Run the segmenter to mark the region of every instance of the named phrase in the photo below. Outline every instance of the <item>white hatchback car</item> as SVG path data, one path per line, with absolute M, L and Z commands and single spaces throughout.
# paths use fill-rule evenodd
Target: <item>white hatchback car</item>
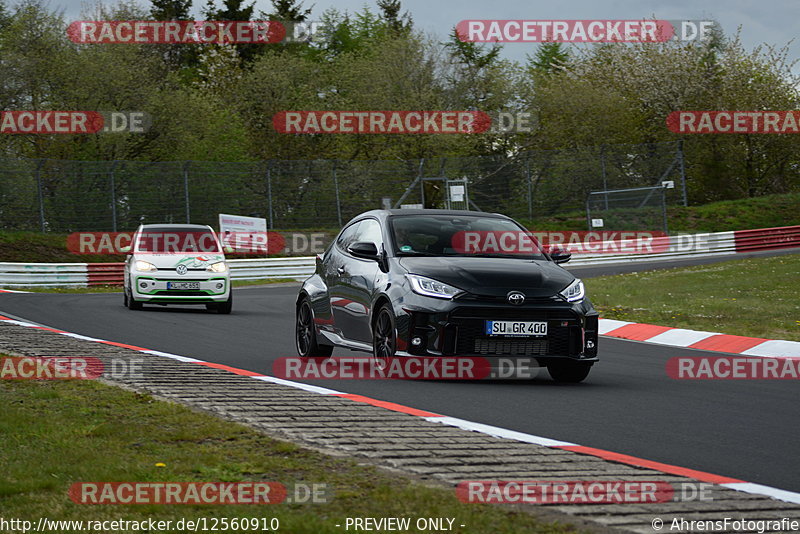
M 206 308 L 226 315 L 232 311 L 232 292 L 230 286 L 230 274 L 219 239 L 210 226 L 185 224 L 151 224 L 140 226 L 133 236 L 124 271 L 124 304 L 131 310 L 141 309 L 144 303 L 161 305 L 174 304 L 205 304 Z

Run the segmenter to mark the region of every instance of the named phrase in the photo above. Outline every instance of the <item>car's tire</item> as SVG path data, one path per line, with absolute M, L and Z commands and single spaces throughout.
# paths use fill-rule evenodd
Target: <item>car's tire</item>
M 390 359 L 394 357 L 396 351 L 397 341 L 396 324 L 394 314 L 391 308 L 388 304 L 384 304 L 378 311 L 375 317 L 372 330 L 373 346 L 373 356 L 380 366 L 385 367 Z
M 217 303 L 214 304 L 216 310 L 218 314 L 230 314 L 232 310 L 233 298 L 233 294 L 230 290 L 228 299 L 226 301 Z
M 143 303 L 135 301 L 131 294 L 128 292 L 125 299 L 127 306 L 129 310 L 142 310 L 143 306 Z
M 126 289 L 123 285 L 123 298 L 124 298 L 123 302 L 123 306 L 127 308 L 128 306 L 128 296 L 127 287 Z
M 304 298 L 297 307 L 296 312 L 295 345 L 299 356 L 303 358 L 325 357 L 330 357 L 333 351 L 334 346 L 324 345 L 319 345 L 317 342 L 315 324 L 314 326 L 313 315 L 310 304 L 307 298 Z
M 558 361 L 547 364 L 548 371 L 553 380 L 559 382 L 574 383 L 578 383 L 584 380 L 588 375 L 592 366 L 590 363 L 567 361 Z

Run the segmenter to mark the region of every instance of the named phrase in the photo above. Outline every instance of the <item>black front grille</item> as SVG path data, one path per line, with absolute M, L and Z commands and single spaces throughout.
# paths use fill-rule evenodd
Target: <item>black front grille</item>
M 579 354 L 582 346 L 581 327 L 578 318 L 568 310 L 550 309 L 515 309 L 501 308 L 488 310 L 479 308 L 458 308 L 451 314 L 449 327 L 446 331 L 455 337 L 455 344 L 449 344 L 457 355 L 518 355 L 522 356 L 573 355 Z M 540 337 L 508 337 L 486 336 L 485 331 L 485 321 L 498 319 L 515 320 L 544 321 L 548 322 L 548 335 Z
M 473 344 L 473 349 L 474 353 L 484 355 L 519 355 L 534 356 L 539 355 L 543 356 L 548 354 L 548 340 L 544 338 L 540 339 L 500 339 L 475 337 Z

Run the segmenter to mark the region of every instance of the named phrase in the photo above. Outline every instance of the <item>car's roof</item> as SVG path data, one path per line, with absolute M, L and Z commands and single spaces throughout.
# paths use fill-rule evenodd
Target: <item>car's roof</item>
M 166 223 L 164 224 L 147 224 L 140 226 L 144 230 L 153 230 L 158 229 L 159 231 L 178 230 L 205 231 L 209 231 L 209 226 L 196 224 L 178 224 Z
M 508 217 L 501 214 L 478 211 L 462 210 L 430 209 L 379 209 L 363 213 L 352 219 L 354 220 L 363 216 L 372 216 L 380 218 L 384 218 L 396 216 L 421 215 L 466 216 L 475 216 L 507 219 Z

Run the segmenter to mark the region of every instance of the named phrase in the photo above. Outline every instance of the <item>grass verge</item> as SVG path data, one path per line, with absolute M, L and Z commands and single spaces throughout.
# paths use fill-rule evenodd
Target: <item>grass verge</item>
M 180 519 L 277 517 L 282 532 L 318 534 L 342 533 L 345 517 L 413 517 L 454 517 L 458 531 L 474 533 L 556 533 L 577 532 L 567 525 L 545 522 L 525 512 L 488 505 L 464 504 L 457 500 L 453 490 L 433 488 L 345 459 L 338 459 L 272 439 L 243 426 L 143 395 L 90 381 L 21 381 L 0 380 L 0 433 L 3 437 L 0 458 L 4 476 L 0 477 L 0 508 L 5 518 L 21 518 L 36 523 L 40 517 L 62 520 L 156 519 L 176 521 Z M 272 481 L 289 486 L 294 483 L 326 484 L 335 497 L 326 504 L 223 505 L 80 505 L 72 502 L 66 494 L 71 484 L 81 481 L 201 482 Z
M 602 317 L 606 318 L 747 336 L 800 341 L 800 253 L 774 257 L 745 259 L 690 267 L 639 272 L 586 279 L 587 292 Z

